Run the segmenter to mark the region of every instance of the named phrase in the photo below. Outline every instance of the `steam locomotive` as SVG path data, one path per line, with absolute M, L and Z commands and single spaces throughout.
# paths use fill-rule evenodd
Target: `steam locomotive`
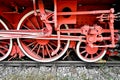
M 21 59 L 26 56 L 32 60 L 40 62 L 50 62 L 55 61 L 62 57 L 62 56 L 66 54 L 66 51 L 70 49 L 74 49 L 75 51 L 75 55 L 83 61 L 88 62 L 95 62 L 101 59 L 106 55 L 115 55 L 119 54 L 119 31 L 120 21 L 119 23 L 120 13 L 119 0 L 0 0 L 0 61 L 7 59 L 9 60 L 12 58 L 20 57 Z

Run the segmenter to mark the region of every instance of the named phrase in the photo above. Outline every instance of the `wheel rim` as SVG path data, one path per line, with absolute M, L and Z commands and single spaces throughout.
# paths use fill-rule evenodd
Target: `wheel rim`
M 3 39 L 5 40 L 0 40 L 0 61 L 1 61 L 8 57 L 12 49 L 12 39 Z M 9 30 L 6 24 L 0 19 L 0 30 Z
M 86 62 L 95 62 L 101 59 L 102 57 L 103 59 L 103 55 L 104 56 L 106 52 L 106 48 L 101 47 L 97 48 L 99 47 L 92 48 L 87 44 L 84 42 L 78 42 L 76 49 L 77 54 L 80 59 Z M 98 42 L 99 45 L 102 45 L 103 42 L 99 43 L 101 42 Z
M 58 59 L 62 56 L 63 56 L 67 49 L 68 49 L 70 41 L 69 40 L 67 41 L 62 41 L 61 39 L 61 44 L 59 45 L 63 45 L 59 48 L 61 49 L 55 54 L 57 55 L 51 56 L 51 54 L 57 47 L 57 40 L 48 40 L 32 39 L 17 39 L 18 43 L 18 44 L 23 52 L 24 52 L 24 54 L 33 60 L 40 62 L 49 62 L 54 61 Z M 32 15 L 34 15 L 34 11 L 32 11 L 28 13 L 24 16 L 23 17 L 20 21 L 18 25 L 18 26 L 17 30 L 22 29 L 34 29 L 35 26 L 35 29 L 41 29 L 45 27 L 43 27 L 40 28 L 36 25 L 41 25 L 41 22 L 37 23 L 39 22 L 34 22 L 36 21 L 31 19 L 33 19 L 36 17 Z M 32 23 L 31 25 L 27 25 L 26 19 L 29 19 L 29 23 L 31 21 Z M 34 25 L 34 27 L 29 27 L 32 25 Z M 68 27 L 66 26 L 65 26 L 66 28 Z M 51 11 L 46 11 L 49 12 Z M 52 33 L 55 34 L 57 33 Z

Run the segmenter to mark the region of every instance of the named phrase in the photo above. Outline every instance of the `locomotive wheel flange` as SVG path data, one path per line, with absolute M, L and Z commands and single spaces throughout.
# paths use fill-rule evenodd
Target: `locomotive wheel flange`
M 4 39 L 0 40 L 0 61 L 1 61 L 7 58 L 9 55 L 12 49 L 12 39 Z M 7 26 L 4 22 L 4 21 L 0 19 L 0 30 L 9 30 Z
M 84 42 L 78 42 L 76 49 L 77 54 L 80 59 L 86 62 L 95 62 L 103 58 L 103 57 L 106 53 L 107 49 L 106 51 L 106 48 L 102 47 L 92 47 L 88 44 Z M 97 45 L 96 44 L 100 46 L 101 45 L 105 43 L 103 42 L 95 42 L 97 43 L 93 45 Z
M 51 55 L 53 51 L 57 48 L 58 41 L 56 40 L 39 39 L 31 39 L 25 38 L 27 39 L 17 39 L 18 43 L 19 46 L 26 56 L 27 56 L 31 59 L 39 62 L 49 62 L 54 61 L 58 59 L 62 56 L 63 56 L 67 49 L 68 49 L 70 42 L 69 40 L 65 41 L 67 40 L 61 40 L 60 43 L 61 46 L 59 50 L 57 51 L 55 55 Z M 34 15 L 34 11 L 30 11 L 32 12 L 29 12 L 23 16 L 18 25 L 18 26 L 17 30 L 24 29 L 28 30 L 37 29 L 37 30 L 42 29 L 42 30 L 45 29 L 46 25 L 45 26 L 44 21 L 40 20 L 40 15 L 36 16 Z M 52 34 L 57 35 L 56 31 L 53 28 Z M 63 30 L 64 29 L 68 28 L 67 24 L 66 26 L 65 24 L 64 27 L 62 25 Z M 46 10 L 46 14 L 47 12 L 48 14 L 52 12 L 48 10 Z M 54 27 L 53 23 L 51 23 L 53 24 L 49 23 L 49 27 L 51 24 L 52 28 Z M 66 34 L 64 35 L 68 35 L 70 34 Z M 39 10 L 36 11 L 39 12 Z M 50 36 L 48 35 L 47 35 L 48 37 Z M 52 15 L 51 18 L 53 17 Z

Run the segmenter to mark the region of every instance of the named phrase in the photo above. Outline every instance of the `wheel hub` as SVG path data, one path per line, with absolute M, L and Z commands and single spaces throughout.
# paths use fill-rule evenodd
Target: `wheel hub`
M 49 40 L 38 40 L 40 39 L 36 40 L 38 44 L 42 45 L 43 46 L 47 44 L 48 44 Z
M 92 47 L 89 45 L 87 45 L 86 48 L 87 53 L 90 54 L 94 54 L 98 51 L 98 47 Z

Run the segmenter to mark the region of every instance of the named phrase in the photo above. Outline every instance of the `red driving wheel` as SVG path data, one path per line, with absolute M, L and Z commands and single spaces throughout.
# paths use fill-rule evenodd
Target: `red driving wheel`
M 8 57 L 12 49 L 12 39 L 5 39 L 3 40 L 4 39 L 0 40 L 0 61 L 1 61 Z M 3 22 L 4 21 L 0 19 L 0 30 L 8 30 L 8 29 L 7 25 Z
M 58 40 L 54 40 L 40 39 L 30 39 L 26 38 L 28 39 L 17 39 L 19 45 L 21 49 L 25 54 L 27 56 L 33 60 L 40 62 L 49 62 L 54 61 L 58 59 L 62 56 L 63 56 L 67 49 L 68 49 L 70 41 L 69 40 L 65 41 L 67 40 L 62 40 L 60 41 L 61 45 L 60 43 L 61 46 L 59 50 L 54 54 L 56 55 L 51 55 L 53 51 L 55 51 L 58 45 Z M 36 29 L 38 30 L 45 29 L 46 27 L 43 21 L 41 19 L 40 21 L 40 16 L 34 16 L 34 11 L 30 11 L 32 12 L 29 12 L 25 15 L 23 17 L 20 21 L 18 25 L 18 26 L 17 30 L 25 29 L 26 30 L 32 30 Z M 52 32 L 52 34 L 57 35 L 54 29 Z M 65 29 L 69 27 L 66 25 L 63 26 L 65 27 L 61 27 Z M 53 27 L 51 28 L 54 28 L 54 24 L 51 24 L 51 23 L 49 24 Z M 46 11 L 48 14 L 52 12 L 47 10 Z M 37 12 L 39 12 L 38 9 Z M 66 35 L 68 35 L 67 33 Z
M 104 56 L 106 52 L 106 48 L 102 47 L 92 47 L 88 44 L 84 42 L 78 42 L 76 49 L 77 54 L 80 59 L 86 62 L 95 62 L 101 59 L 102 57 L 103 59 L 103 55 Z M 104 42 L 96 42 L 94 45 L 94 46 L 99 45 L 100 46 L 104 44 Z

